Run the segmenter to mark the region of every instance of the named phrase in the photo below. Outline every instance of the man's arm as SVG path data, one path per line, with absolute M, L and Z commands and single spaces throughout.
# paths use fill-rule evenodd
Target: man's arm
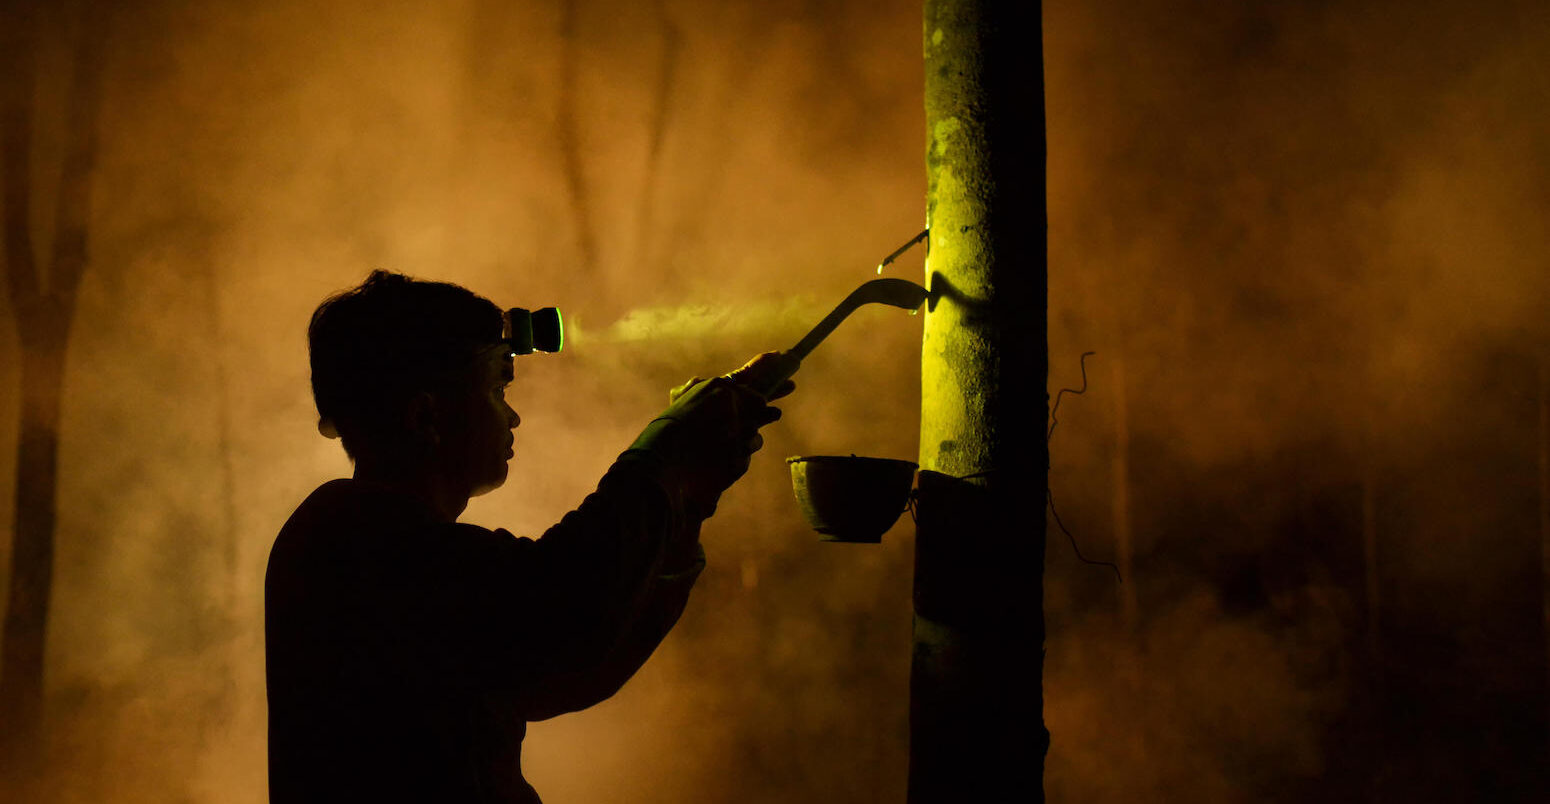
M 507 594 L 493 609 L 524 625 L 486 658 L 491 671 L 509 671 L 526 718 L 540 719 L 589 706 L 612 695 L 644 662 L 680 616 L 704 559 L 698 540 L 700 523 L 713 512 L 722 492 L 747 470 L 750 456 L 762 443 L 757 428 L 779 418 L 779 411 L 730 376 L 691 384 L 675 392 L 672 403 L 618 460 L 584 502 L 536 541 L 503 536 L 489 581 Z M 501 633 L 500 615 L 487 626 Z

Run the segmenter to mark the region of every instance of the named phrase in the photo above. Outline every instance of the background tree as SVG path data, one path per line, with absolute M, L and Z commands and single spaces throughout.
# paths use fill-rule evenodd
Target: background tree
M 64 131 L 64 149 L 54 212 L 52 248 L 46 263 L 38 258 L 33 235 L 32 202 L 36 196 L 32 166 L 37 65 L 41 34 L 39 3 L 13 3 L 4 9 L 0 49 L 5 66 L 3 134 L 0 146 L 0 179 L 3 183 L 5 272 L 21 345 L 21 429 L 18 452 L 11 582 L 0 651 L 0 711 L 6 712 L 6 728 L 0 731 L 0 765 L 12 769 L 30 767 L 39 755 L 43 732 L 43 665 L 53 568 L 60 405 L 67 348 L 79 282 L 88 262 L 88 223 L 100 101 L 105 26 L 103 13 L 81 14 L 73 55 Z

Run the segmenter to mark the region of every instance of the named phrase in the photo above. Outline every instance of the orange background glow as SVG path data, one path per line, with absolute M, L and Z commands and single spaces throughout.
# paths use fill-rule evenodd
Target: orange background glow
M 508 486 L 473 502 L 464 520 L 536 535 L 576 504 L 685 377 L 729 371 L 755 352 L 787 347 L 924 224 L 921 10 L 917 3 L 578 0 L 409 2 L 74 3 L 42 10 L 33 152 L 35 241 L 50 242 L 72 41 L 84 12 L 109 16 L 88 264 L 71 326 L 61 437 L 57 549 L 45 701 L 60 802 L 265 802 L 262 577 L 271 539 L 297 503 L 317 484 L 350 471 L 338 444 L 318 437 L 308 385 L 305 326 L 317 302 L 380 267 L 463 284 L 505 306 L 561 306 L 569 328 L 565 354 L 520 358 L 511 398 L 523 418 Z M 1081 384 L 1076 356 L 1088 350 L 1088 393 L 1062 400 L 1050 479 L 1061 517 L 1088 556 L 1112 561 L 1120 528 L 1132 533 L 1134 560 L 1121 588 L 1106 569 L 1081 564 L 1053 524 L 1048 546 L 1046 716 L 1053 739 L 1045 782 L 1050 801 L 1538 800 L 1550 750 L 1539 443 L 1550 349 L 1550 67 L 1550 5 L 1525 1 L 1046 2 L 1051 390 Z M 639 676 L 610 702 L 531 729 L 523 763 L 544 799 L 558 803 L 903 801 L 906 773 L 912 529 L 906 516 L 878 546 L 820 544 L 798 517 L 782 458 L 816 453 L 916 457 L 920 320 L 880 306 L 859 311 L 809 359 L 762 453 L 704 530 L 710 565 L 682 622 Z M 0 317 L 0 606 L 9 580 L 20 351 L 12 306 Z M 920 249 L 889 272 L 919 279 Z M 1375 538 L 1374 587 L 1364 537 Z

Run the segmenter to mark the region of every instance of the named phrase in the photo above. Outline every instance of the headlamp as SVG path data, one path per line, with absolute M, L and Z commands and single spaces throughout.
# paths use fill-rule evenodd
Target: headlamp
M 534 352 L 558 353 L 563 345 L 563 325 L 560 311 L 553 306 L 531 311 L 521 308 L 513 308 L 507 311 L 508 336 L 504 339 L 513 356 L 530 354 Z

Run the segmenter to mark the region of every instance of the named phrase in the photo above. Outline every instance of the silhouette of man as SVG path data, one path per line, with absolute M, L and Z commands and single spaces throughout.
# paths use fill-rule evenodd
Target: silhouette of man
M 616 461 L 582 504 L 536 541 L 456 521 L 471 497 L 502 486 L 520 418 L 504 398 L 514 370 L 500 308 L 464 288 L 377 271 L 360 286 L 325 300 L 308 327 L 312 382 L 322 432 L 340 437 L 354 464 L 353 478 L 329 481 L 313 492 L 282 527 L 270 555 L 265 587 L 270 793 L 272 802 L 540 802 L 520 770 L 520 749 L 527 723 L 583 709 L 612 696 L 645 661 L 680 616 L 704 560 L 698 529 L 762 443 L 757 430 L 780 414 L 747 385 L 777 369 L 778 355 L 762 355 L 731 375 L 676 388 L 670 405 Z M 771 399 L 791 392 L 789 381 Z

